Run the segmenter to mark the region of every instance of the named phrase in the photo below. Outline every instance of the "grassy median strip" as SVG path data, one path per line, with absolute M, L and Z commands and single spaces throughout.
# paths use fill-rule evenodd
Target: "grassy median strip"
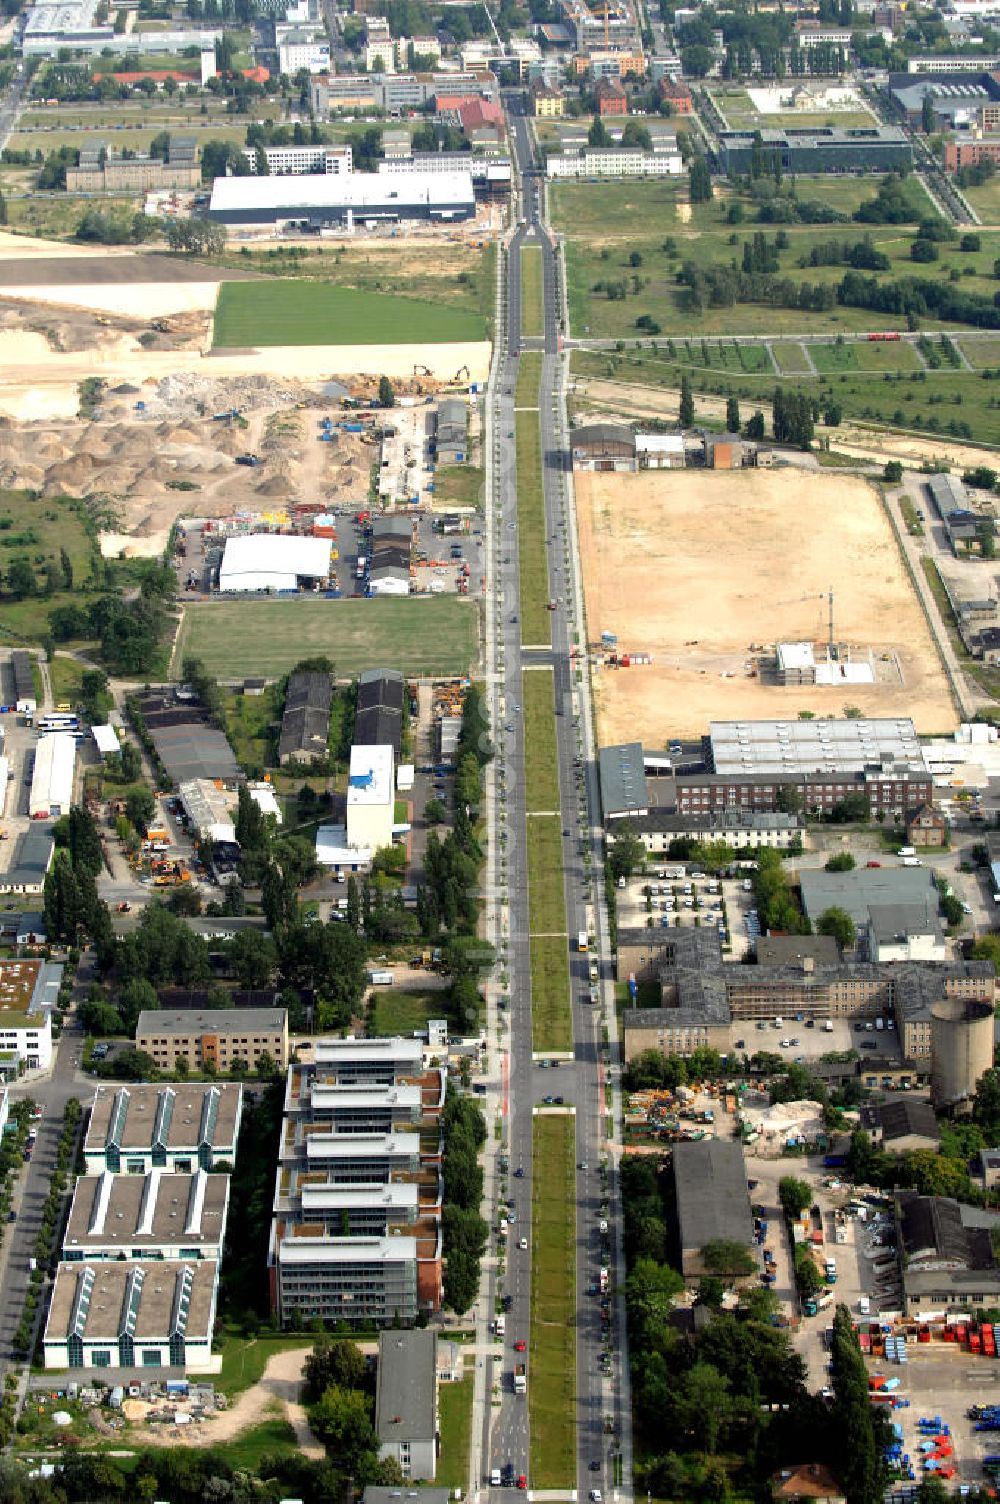
M 530 932 L 536 935 L 556 935 L 566 931 L 566 915 L 564 887 L 562 877 L 561 816 L 557 814 L 549 815 L 529 815 L 527 819 L 527 842 Z
M 532 1045 L 535 1052 L 566 1051 L 572 1049 L 572 1025 L 569 988 L 570 984 L 568 959 L 569 937 L 564 934 L 532 934 L 530 941 L 530 962 L 532 1005 Z M 564 914 L 560 930 L 566 923 Z
M 560 802 L 556 740 L 554 721 L 554 680 L 552 669 L 527 670 L 522 673 L 522 700 L 525 750 L 526 810 L 530 812 L 559 810 Z
M 543 276 L 542 251 L 540 247 L 522 247 L 520 254 L 521 290 L 521 336 L 540 336 L 543 332 Z
M 517 484 L 521 633 L 523 643 L 530 645 L 550 644 L 551 630 L 548 611 L 549 585 L 545 540 L 545 521 L 543 487 L 543 459 L 539 416 L 532 411 L 516 414 Z
M 520 355 L 518 369 L 518 374 L 515 389 L 515 406 L 518 408 L 539 407 L 542 356 L 540 352 L 527 352 Z
M 575 1329 L 575 1205 L 574 1201 L 575 1119 L 572 1114 L 536 1116 L 533 1125 L 533 1170 L 531 1327 L 528 1375 L 530 1410 L 530 1457 L 529 1484 L 533 1489 L 570 1488 L 575 1482 L 576 1376 Z

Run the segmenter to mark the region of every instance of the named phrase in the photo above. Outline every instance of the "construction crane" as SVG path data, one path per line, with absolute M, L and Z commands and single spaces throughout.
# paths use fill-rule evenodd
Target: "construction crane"
M 599 3 L 595 4 L 592 9 L 592 13 L 596 16 L 603 16 L 604 24 L 604 42 L 605 50 L 609 49 L 610 41 L 609 24 L 609 20 L 613 10 L 614 9 L 608 0 L 599 0 Z
M 803 596 L 775 603 L 778 608 L 802 604 L 810 601 L 827 599 L 828 603 L 828 651 L 831 659 L 836 657 L 834 642 L 834 591 L 832 586 L 826 591 L 817 593 L 811 592 Z

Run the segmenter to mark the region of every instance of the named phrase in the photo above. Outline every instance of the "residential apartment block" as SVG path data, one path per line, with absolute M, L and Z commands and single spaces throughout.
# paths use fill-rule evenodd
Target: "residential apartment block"
M 202 1071 L 209 1064 L 222 1073 L 241 1065 L 254 1070 L 266 1056 L 282 1069 L 288 1064 L 288 1033 L 287 1010 L 274 1008 L 247 1009 L 144 1011 L 140 1014 L 136 1031 L 136 1048 L 149 1054 L 158 1070 L 171 1071 L 181 1059 L 193 1070 Z
M 410 1325 L 420 1313 L 438 1310 L 441 1300 L 441 1117 L 445 1088 L 444 1072 L 424 1067 L 422 1045 L 417 1039 L 318 1040 L 312 1064 L 292 1064 L 288 1074 L 269 1254 L 272 1309 L 286 1323 L 297 1309 L 304 1319 Z
M 107 1172 L 145 1175 L 154 1169 L 165 1169 L 175 1174 L 192 1174 L 196 1169 L 210 1170 L 220 1163 L 234 1164 L 242 1111 L 243 1087 L 238 1083 L 161 1086 L 146 1084 L 98 1087 L 92 1102 L 83 1150 L 88 1176 Z

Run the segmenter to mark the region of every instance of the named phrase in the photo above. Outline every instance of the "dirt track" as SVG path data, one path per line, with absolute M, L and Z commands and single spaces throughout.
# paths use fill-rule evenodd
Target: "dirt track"
M 231 1409 L 210 1420 L 181 1427 L 147 1426 L 137 1422 L 128 1438 L 145 1446 L 183 1446 L 206 1447 L 232 1440 L 263 1421 L 272 1413 L 291 1423 L 299 1449 L 305 1456 L 322 1459 L 326 1450 L 312 1433 L 303 1407 L 299 1401 L 303 1362 L 313 1348 L 306 1346 L 275 1354 L 269 1359 L 260 1383 L 243 1392 Z
M 601 739 L 606 743 L 641 736 L 649 746 L 663 745 L 671 736 L 703 734 L 710 719 L 796 716 L 802 710 L 841 716 L 847 703 L 875 716 L 911 715 L 920 731 L 940 731 L 954 724 L 954 712 L 938 657 L 874 489 L 856 478 L 820 472 L 748 470 L 736 473 L 661 471 L 632 475 L 576 474 L 578 514 L 585 575 L 589 639 L 593 642 L 605 631 L 617 633 L 622 651 L 653 653 L 654 665 L 602 672 L 595 681 Z M 749 645 L 804 639 L 820 642 L 826 637 L 827 590 L 834 589 L 836 637 L 851 644 L 898 655 L 904 678 L 890 685 L 782 688 L 745 676 Z

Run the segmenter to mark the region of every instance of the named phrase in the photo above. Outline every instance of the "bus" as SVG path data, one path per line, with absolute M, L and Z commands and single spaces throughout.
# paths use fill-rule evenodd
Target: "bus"
M 580 930 L 578 934 L 577 948 L 578 952 L 583 953 L 588 951 L 588 934 L 586 930 Z
M 39 733 L 56 732 L 75 732 L 79 730 L 79 717 L 71 713 L 46 713 L 37 717 L 35 724 Z

